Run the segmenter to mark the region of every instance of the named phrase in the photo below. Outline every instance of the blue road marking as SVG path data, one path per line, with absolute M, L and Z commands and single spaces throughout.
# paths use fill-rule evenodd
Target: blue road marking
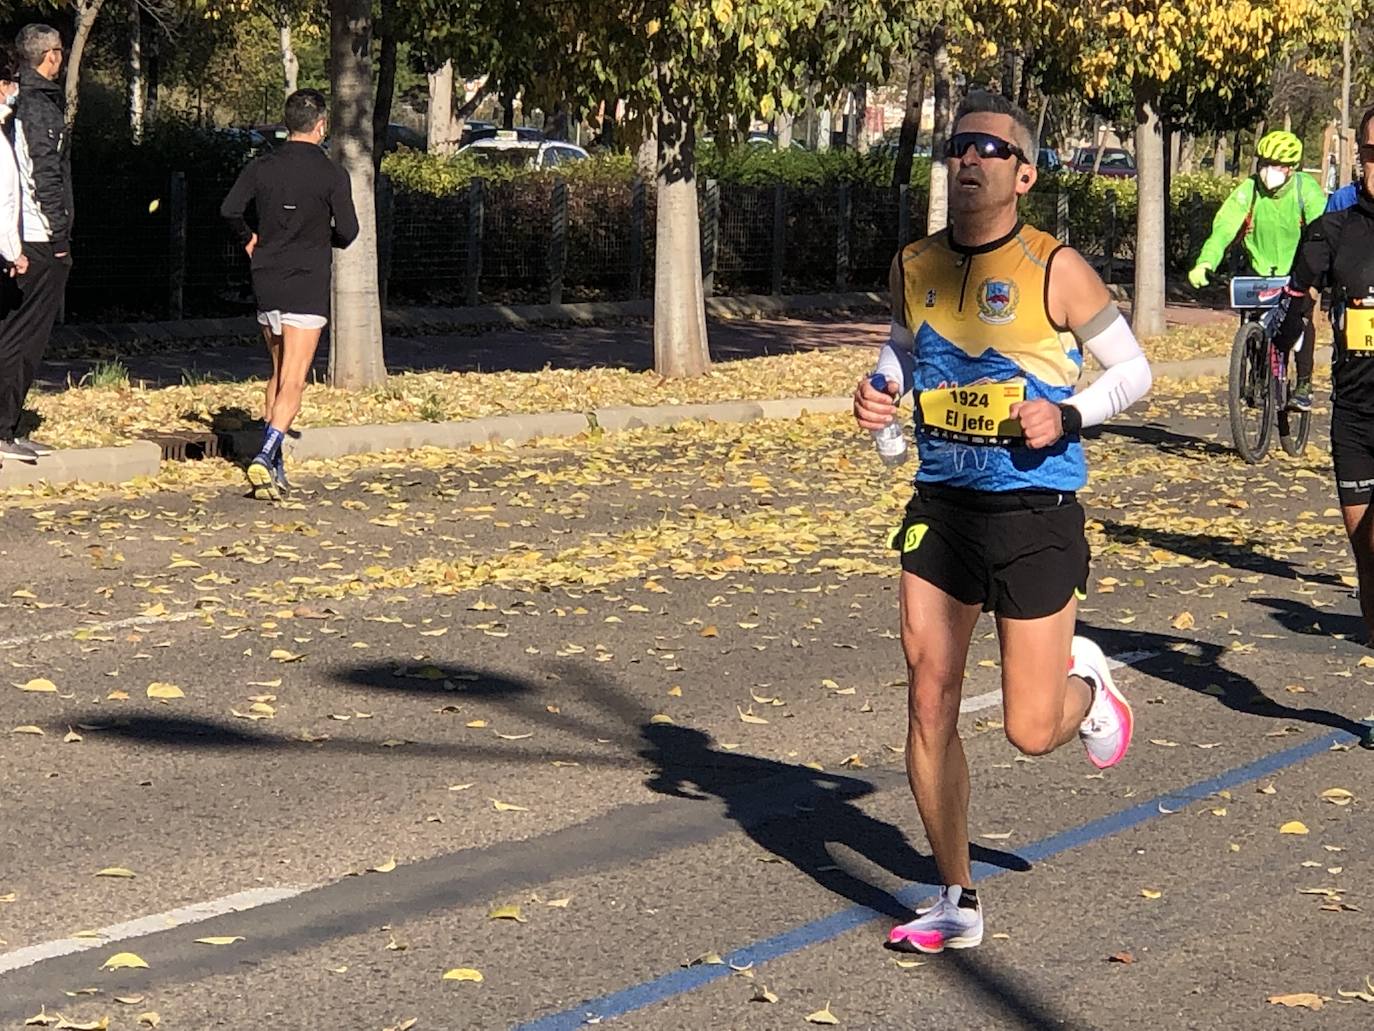
M 832 939 L 866 924 L 883 915 L 867 907 L 853 906 L 723 955 L 725 965 L 705 965 L 683 968 L 578 1005 L 516 1026 L 513 1031 L 572 1031 L 585 1025 L 589 1019 L 610 1020 L 694 990 L 732 975 L 731 964 L 737 967 L 765 963 Z M 1275 773 L 1338 745 L 1356 742 L 1355 736 L 1342 732 L 1287 749 L 1033 843 L 1017 853 L 1028 862 L 1038 862 L 1147 823 L 1162 815 L 1160 807 L 1175 808 L 1221 791 Z M 909 908 L 938 890 L 936 884 L 912 883 L 893 896 Z M 1006 873 L 1004 869 L 980 862 L 973 865 L 974 877 L 983 881 Z

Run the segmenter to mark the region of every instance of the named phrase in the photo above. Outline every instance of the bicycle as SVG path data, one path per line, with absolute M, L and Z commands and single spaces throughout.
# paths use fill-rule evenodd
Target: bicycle
M 1233 440 L 1237 451 L 1247 463 L 1256 464 L 1263 460 L 1271 446 L 1273 431 L 1277 428 L 1282 449 L 1290 455 L 1302 454 L 1310 435 L 1311 413 L 1290 411 L 1287 405 L 1295 387 L 1296 375 L 1288 354 L 1273 345 L 1268 317 L 1279 300 L 1288 281 L 1287 277 L 1235 277 L 1230 282 L 1230 307 L 1240 313 L 1240 323 L 1231 350 L 1228 384 L 1228 409 Z

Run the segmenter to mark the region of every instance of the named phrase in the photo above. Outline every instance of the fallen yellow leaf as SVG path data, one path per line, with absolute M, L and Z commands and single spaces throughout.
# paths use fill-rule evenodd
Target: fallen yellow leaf
M 1271 996 L 1266 999 L 1269 1003 L 1291 1008 L 1307 1008 L 1315 1011 L 1323 1008 L 1324 1000 L 1320 996 L 1310 992 Z
M 136 954 L 128 952 L 121 952 L 113 955 L 102 965 L 101 969 L 111 970 L 130 969 L 148 969 L 148 964 Z
M 181 699 L 185 697 L 184 693 L 181 688 L 174 684 L 158 682 L 149 683 L 146 691 L 147 697 L 154 699 L 168 700 L 175 699 Z
M 136 875 L 132 870 L 121 867 L 110 867 L 98 871 L 94 876 L 101 877 L 126 878 L 133 879 Z
M 452 981 L 481 983 L 484 979 L 480 971 L 472 968 L 455 968 L 447 971 L 443 974 L 442 979 Z
M 521 923 L 527 922 L 527 918 L 523 914 L 518 904 L 508 904 L 493 907 L 488 914 L 488 918 L 492 920 L 510 920 Z
M 11 733 L 18 734 L 44 736 L 44 731 L 39 727 L 32 725 L 22 725 L 14 728 Z
M 37 693 L 56 693 L 57 689 L 56 685 L 51 681 L 45 678 L 36 678 L 30 680 L 23 684 L 13 685 L 22 691 Z
M 196 943 L 214 946 L 225 946 L 246 940 L 241 936 L 210 936 L 196 939 Z
M 1309 833 L 1308 827 L 1300 821 L 1295 820 L 1283 824 L 1279 829 L 1279 833 L 1283 834 L 1298 835 L 1305 835 Z
M 499 812 L 525 812 L 530 810 L 526 807 L 501 801 L 495 799 L 491 799 L 494 809 Z
M 1140 892 L 1141 896 L 1147 899 L 1156 900 L 1162 897 L 1162 892 L 1158 890 L 1146 888 L 1142 888 Z
M 370 872 L 386 874 L 394 871 L 397 867 L 397 862 L 395 858 L 391 858 L 386 861 L 376 866 L 368 868 Z
M 828 1001 L 825 1007 L 806 1016 L 806 1021 L 810 1023 L 824 1025 L 837 1025 L 840 1023 L 838 1019 L 834 1014 L 830 1012 Z

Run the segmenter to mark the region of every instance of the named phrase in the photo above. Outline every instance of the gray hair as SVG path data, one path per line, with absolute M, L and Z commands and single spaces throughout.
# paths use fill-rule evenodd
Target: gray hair
M 61 44 L 60 32 L 50 26 L 40 23 L 31 23 L 24 26 L 16 37 L 15 46 L 22 61 L 30 67 L 35 68 L 40 65 L 49 51 Z
M 966 95 L 956 112 L 951 126 L 957 126 L 960 120 L 971 114 L 988 113 L 1009 116 L 1015 124 L 1015 143 L 1022 148 L 1030 162 L 1035 162 L 1038 154 L 1038 144 L 1035 127 L 1026 111 L 1001 94 L 980 90 L 973 90 Z

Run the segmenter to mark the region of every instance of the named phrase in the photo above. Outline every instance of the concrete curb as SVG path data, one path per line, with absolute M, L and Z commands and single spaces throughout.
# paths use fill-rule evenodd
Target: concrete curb
M 618 432 L 640 428 L 670 426 L 692 421 L 738 423 L 767 419 L 796 419 L 803 415 L 848 411 L 852 402 L 848 396 L 654 406 L 622 406 L 597 409 L 585 413 L 559 412 L 486 417 L 462 422 L 433 423 L 421 422 L 302 429 L 286 441 L 286 453 L 294 460 L 301 461 L 424 447 L 457 448 L 493 443 L 522 444 L 539 438 L 572 437 L 591 431 Z M 230 434 L 231 454 L 241 458 L 251 457 L 260 446 L 261 434 L 254 429 Z
M 347 455 L 427 447 L 458 448 L 493 443 L 521 444 L 540 438 L 574 437 L 595 429 L 608 432 L 670 426 L 692 421 L 730 423 L 799 418 L 808 414 L 830 414 L 850 411 L 852 402 L 849 395 L 650 406 L 613 406 L 585 412 L 552 412 L 492 416 L 458 422 L 425 422 L 306 428 L 293 435 L 285 444 L 288 455 L 298 461 L 335 458 Z M 1204 358 L 1155 365 L 1155 376 L 1160 379 L 1226 375 L 1228 359 Z M 230 434 L 231 453 L 243 459 L 254 455 L 261 443 L 261 433 L 255 429 Z M 1084 380 L 1091 382 L 1101 371 L 1086 371 Z
M 496 328 L 527 328 L 544 325 L 586 325 L 628 319 L 652 319 L 653 300 L 643 299 L 635 301 L 529 305 L 482 305 L 471 307 L 425 307 L 388 309 L 383 318 L 386 331 L 398 335 Z M 54 346 L 131 346 L 146 340 L 163 344 L 231 338 L 258 338 L 260 329 L 251 315 L 220 318 L 171 321 L 64 325 L 55 328 L 51 339 Z M 796 295 L 749 295 L 706 298 L 706 315 L 717 318 L 753 318 L 814 311 L 886 309 L 890 302 L 878 292 L 849 292 Z
M 42 458 L 35 465 L 7 459 L 0 470 L 0 490 L 45 482 L 54 485 L 76 482 L 122 483 L 140 476 L 155 476 L 160 470 L 161 448 L 155 442 L 139 441 L 124 446 L 61 450 Z

